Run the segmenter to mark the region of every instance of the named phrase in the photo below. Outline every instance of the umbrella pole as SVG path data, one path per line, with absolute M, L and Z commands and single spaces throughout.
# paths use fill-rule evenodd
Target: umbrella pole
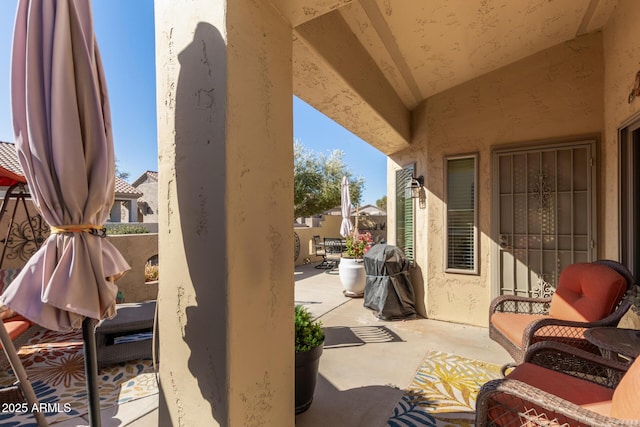
M 87 389 L 87 393 L 89 401 L 89 410 L 88 414 L 91 427 L 101 427 L 101 421 L 100 400 L 98 384 L 97 354 L 95 336 L 95 329 L 97 321 L 89 317 L 85 317 L 82 324 L 85 357 L 84 359 Z

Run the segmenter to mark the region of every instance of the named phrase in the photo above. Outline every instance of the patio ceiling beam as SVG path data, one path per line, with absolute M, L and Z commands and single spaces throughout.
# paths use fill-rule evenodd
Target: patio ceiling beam
M 319 17 L 325 14 L 336 10 L 343 6 L 351 4 L 353 0 L 266 0 L 270 3 L 277 9 L 281 16 L 294 27 Z
M 363 47 L 338 12 L 332 12 L 294 28 L 294 93 L 314 107 L 363 139 L 387 155 L 408 147 L 411 139 L 411 114 L 371 57 Z

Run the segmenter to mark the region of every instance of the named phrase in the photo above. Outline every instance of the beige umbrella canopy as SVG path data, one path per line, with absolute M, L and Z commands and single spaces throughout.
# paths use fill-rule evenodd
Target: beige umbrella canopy
M 14 33 L 11 75 L 11 100 L 17 152 L 35 204 L 53 232 L 0 298 L 0 302 L 40 325 L 53 330 L 83 329 L 91 424 L 96 427 L 100 422 L 94 328 L 96 320 L 114 316 L 117 290 L 114 280 L 130 268 L 116 248 L 106 240 L 104 226 L 114 200 L 115 167 L 110 114 L 105 78 L 93 28 L 91 5 L 88 0 L 19 0 Z
M 341 224 L 340 231 L 341 236 L 346 237 L 352 232 L 353 226 L 350 221 L 351 209 L 351 203 L 349 185 L 349 181 L 347 176 L 343 176 L 341 183 L 341 208 L 342 220 Z
M 99 319 L 114 316 L 117 288 L 112 279 L 122 274 L 130 268 L 116 248 L 101 236 L 114 199 L 115 168 L 110 115 L 105 79 L 93 31 L 90 2 L 84 1 L 35 1 L 21 0 L 18 5 L 13 48 L 11 84 L 12 109 L 17 152 L 35 204 L 52 229 L 52 234 L 22 270 L 20 274 L 0 298 L 0 302 L 40 325 L 53 330 L 66 330 L 80 327 L 84 317 Z

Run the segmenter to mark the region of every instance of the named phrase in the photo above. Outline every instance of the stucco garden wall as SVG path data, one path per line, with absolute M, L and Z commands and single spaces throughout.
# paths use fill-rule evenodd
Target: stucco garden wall
M 414 127 L 411 148 L 391 156 L 388 162 L 388 208 L 389 224 L 395 223 L 395 169 L 416 162 L 415 175 L 425 175 L 426 208 L 422 209 L 416 204 L 416 245 L 415 249 L 416 265 L 412 275 L 416 293 L 425 304 L 419 308 L 428 318 L 478 325 L 488 325 L 488 309 L 491 298 L 491 202 L 490 151 L 493 146 L 526 142 L 599 135 L 603 129 L 603 72 L 602 37 L 599 33 L 580 37 L 572 41 L 549 49 L 430 98 L 413 111 Z M 444 272 L 445 213 L 443 176 L 445 155 L 479 153 L 478 187 L 479 249 L 479 275 L 449 274 Z M 390 243 L 395 242 L 394 227 L 389 226 Z
M 326 237 L 341 237 L 339 231 L 342 217 L 333 215 L 324 215 L 318 227 L 295 227 L 294 231 L 298 236 L 300 244 L 300 251 L 297 257 L 295 257 L 295 265 L 298 266 L 311 263 L 318 263 L 322 261 L 322 256 L 316 256 L 313 245 L 313 236 L 318 235 L 322 239 Z M 369 216 L 368 219 L 378 225 L 377 230 L 371 230 L 372 238 L 382 239 L 386 240 L 387 227 L 386 226 L 386 216 Z M 366 231 L 359 226 L 361 232 Z M 383 224 L 383 229 L 379 229 L 381 224 Z M 352 224 L 355 224 L 353 217 Z
M 151 257 L 158 255 L 158 233 L 146 233 L 145 234 L 115 235 L 106 238 L 118 249 L 132 269 L 116 282 L 118 288 L 122 293 L 126 302 L 139 302 L 156 299 L 158 291 L 158 282 L 145 283 L 145 265 Z

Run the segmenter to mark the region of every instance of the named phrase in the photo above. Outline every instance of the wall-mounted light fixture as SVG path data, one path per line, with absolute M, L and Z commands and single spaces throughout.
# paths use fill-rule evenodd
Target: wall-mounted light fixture
M 405 189 L 405 197 L 410 198 L 420 198 L 420 192 L 424 184 L 424 178 L 422 175 L 416 178 L 412 177 Z

